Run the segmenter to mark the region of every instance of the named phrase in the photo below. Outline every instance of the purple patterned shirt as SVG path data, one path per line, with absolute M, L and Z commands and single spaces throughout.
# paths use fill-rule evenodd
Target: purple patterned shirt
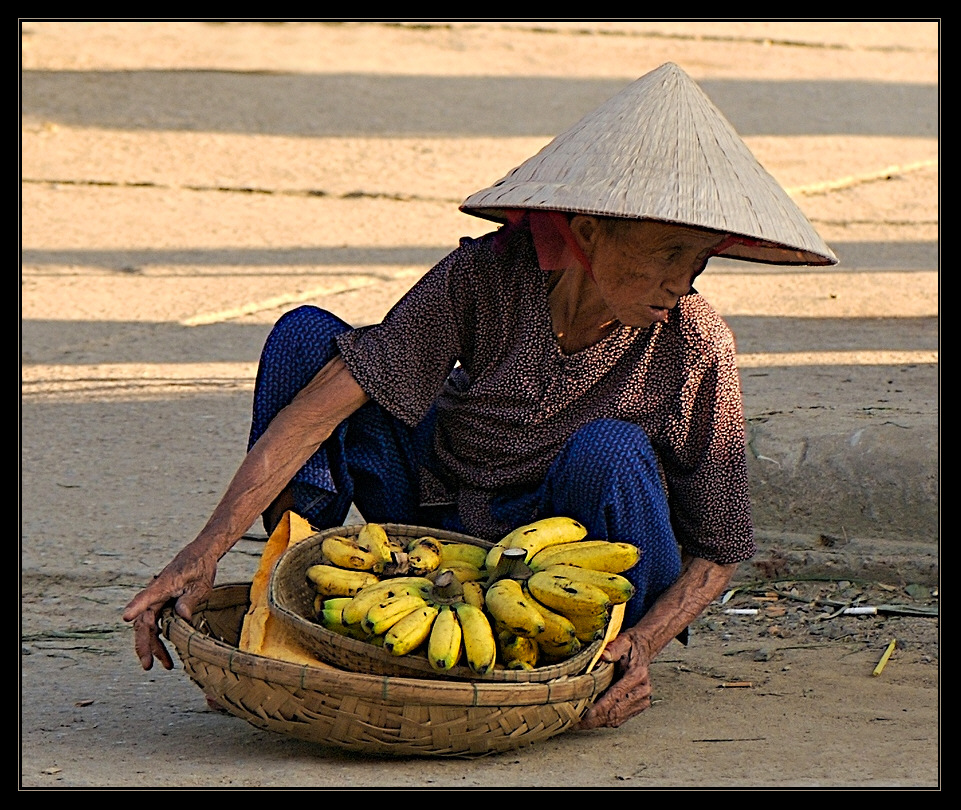
M 433 448 L 445 482 L 457 482 L 450 493 L 470 534 L 495 540 L 504 532 L 490 517 L 488 504 L 499 489 L 537 488 L 565 441 L 582 425 L 601 417 L 625 420 L 643 426 L 659 457 L 667 485 L 676 536 L 684 551 L 719 564 L 741 562 L 756 553 L 747 480 L 743 410 L 733 335 L 718 314 L 695 292 L 683 297 L 665 322 L 644 329 L 620 325 L 596 345 L 565 356 L 553 333 L 548 302 L 549 274 L 540 269 L 529 236 L 522 232 L 500 241 L 492 233 L 478 239 L 463 238 L 459 247 L 423 276 L 378 325 L 351 330 L 337 340 L 346 364 L 366 394 L 411 427 L 421 421 L 435 401 L 439 409 Z

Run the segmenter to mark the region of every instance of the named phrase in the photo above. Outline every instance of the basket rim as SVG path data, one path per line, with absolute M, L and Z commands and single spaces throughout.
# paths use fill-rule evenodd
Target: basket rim
M 296 664 L 243 651 L 208 634 L 176 614 L 171 604 L 161 612 L 160 625 L 162 633 L 175 647 L 181 658 L 190 657 L 216 664 L 239 676 L 262 680 L 293 688 L 372 698 L 392 702 L 444 706 L 467 706 L 542 705 L 594 697 L 611 683 L 614 664 L 601 661 L 592 671 L 539 682 L 441 680 L 391 675 L 371 675 L 344 670 L 328 665 L 315 666 Z M 201 622 L 205 611 L 218 604 L 237 604 L 249 594 L 250 583 L 228 583 L 214 587 L 210 597 L 194 611 L 194 621 Z

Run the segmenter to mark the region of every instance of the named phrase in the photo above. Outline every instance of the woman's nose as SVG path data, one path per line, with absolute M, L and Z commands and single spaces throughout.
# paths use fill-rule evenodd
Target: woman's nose
M 680 297 L 689 293 L 693 286 L 694 280 L 703 270 L 706 264 L 706 260 L 699 257 L 695 260 L 684 264 L 679 263 L 665 278 L 664 287 L 673 295 Z
M 666 276 L 663 287 L 674 296 L 679 298 L 689 293 L 692 287 L 694 278 L 696 273 L 687 269 L 682 273 L 677 273 Z

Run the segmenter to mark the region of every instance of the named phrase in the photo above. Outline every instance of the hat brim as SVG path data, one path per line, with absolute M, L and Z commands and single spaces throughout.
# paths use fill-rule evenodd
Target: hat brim
M 738 134 L 697 85 L 678 66 L 668 63 L 637 80 L 488 188 L 472 194 L 460 205 L 460 211 L 496 222 L 508 222 L 510 211 L 540 210 L 666 222 L 739 237 L 722 255 L 732 258 L 774 264 L 803 265 L 837 265 L 837 257 L 777 181 L 759 163 Z

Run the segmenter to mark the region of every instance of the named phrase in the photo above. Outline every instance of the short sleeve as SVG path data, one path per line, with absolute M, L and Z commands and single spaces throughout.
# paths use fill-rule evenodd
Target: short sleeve
M 465 266 L 469 258 L 469 240 L 462 240 L 461 246 L 427 272 L 391 309 L 380 324 L 352 330 L 338 337 L 338 345 L 345 364 L 368 396 L 405 423 L 413 427 L 425 416 L 463 352 L 471 324 L 463 315 L 470 312 L 471 287 L 470 274 Z

